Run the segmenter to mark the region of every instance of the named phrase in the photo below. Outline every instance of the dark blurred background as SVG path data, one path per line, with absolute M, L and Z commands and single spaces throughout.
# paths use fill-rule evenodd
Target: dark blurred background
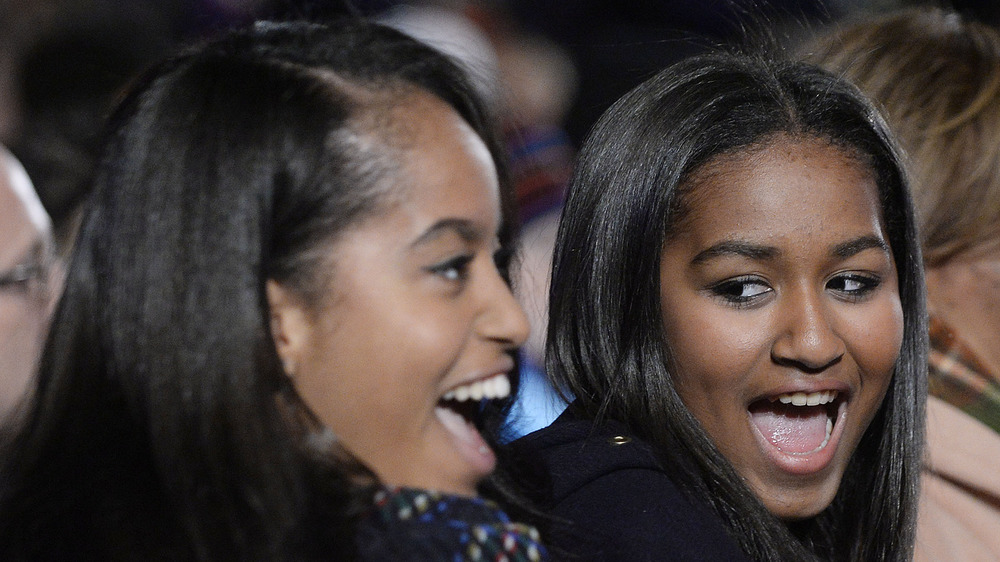
M 597 116 L 619 96 L 654 71 L 679 58 L 713 45 L 784 45 L 831 23 L 917 3 L 903 0 L 690 0 L 679 1 L 577 0 L 443 0 L 405 3 L 385 0 L 0 0 L 0 140 L 23 161 L 55 222 L 65 248 L 69 244 L 104 120 L 123 90 L 142 69 L 184 43 L 261 17 L 326 19 L 350 15 L 381 17 L 419 36 L 419 25 L 429 25 L 437 39 L 454 40 L 458 56 L 470 55 L 507 117 L 507 130 L 520 132 L 511 150 L 528 147 L 533 157 L 521 173 L 532 178 L 521 191 L 526 205 L 547 206 L 546 191 L 557 190 L 564 181 L 571 154 Z M 956 0 L 945 5 L 995 26 L 1000 20 L 1000 3 L 993 0 Z

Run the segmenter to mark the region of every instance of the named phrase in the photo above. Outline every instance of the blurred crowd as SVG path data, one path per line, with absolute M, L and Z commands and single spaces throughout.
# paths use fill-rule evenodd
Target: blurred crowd
M 435 0 L 416 2 L 390 0 L 137 0 L 124 3 L 109 0 L 3 0 L 0 4 L 0 140 L 23 163 L 55 225 L 56 239 L 64 251 L 74 227 L 74 213 L 83 197 L 83 186 L 99 140 L 102 121 L 120 93 L 145 67 L 180 45 L 209 35 L 214 31 L 263 17 L 321 19 L 356 14 L 380 18 L 420 36 L 438 35 L 438 46 L 452 44 L 455 53 L 473 65 L 484 86 L 495 90 L 493 98 L 504 105 L 519 185 L 519 203 L 526 223 L 558 205 L 560 189 L 568 176 L 568 161 L 595 119 L 617 98 L 657 69 L 707 46 L 750 40 L 784 44 L 825 25 L 914 3 L 906 0 L 738 0 L 704 3 L 679 2 L 623 3 L 606 0 L 567 2 L 556 0 Z M 970 0 L 949 4 L 987 23 L 1000 20 L 1000 8 L 990 1 Z

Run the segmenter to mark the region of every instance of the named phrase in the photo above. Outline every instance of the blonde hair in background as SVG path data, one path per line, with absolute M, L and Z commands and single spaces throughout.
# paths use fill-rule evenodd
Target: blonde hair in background
M 993 28 L 963 19 L 957 14 L 938 9 L 908 9 L 878 18 L 845 26 L 810 43 L 804 58 L 852 81 L 881 108 L 909 158 L 926 265 L 938 266 L 960 255 L 1000 248 L 1000 32 Z

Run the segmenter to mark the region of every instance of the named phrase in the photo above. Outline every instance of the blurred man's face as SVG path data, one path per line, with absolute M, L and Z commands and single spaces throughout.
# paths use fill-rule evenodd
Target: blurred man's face
M 29 386 L 46 329 L 50 304 L 49 273 L 52 255 L 49 219 L 42 208 L 24 171 L 17 162 L 0 148 L 0 416 L 5 416 L 22 397 Z

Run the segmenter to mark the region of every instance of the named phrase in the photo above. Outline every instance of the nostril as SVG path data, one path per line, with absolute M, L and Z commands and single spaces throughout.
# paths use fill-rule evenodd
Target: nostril
M 796 314 L 790 317 L 784 331 L 778 334 L 771 347 L 771 358 L 776 364 L 793 367 L 802 371 L 813 373 L 822 371 L 840 362 L 846 351 L 844 342 L 835 329 L 828 321 L 819 305 L 814 303 L 796 309 Z
M 817 339 L 810 340 L 801 339 L 794 341 L 778 341 L 772 346 L 771 359 L 777 364 L 785 366 L 791 366 L 806 372 L 817 372 L 822 371 L 840 362 L 845 354 L 845 349 L 838 337 L 827 337 L 821 340 Z
M 824 360 L 813 360 L 807 357 L 790 357 L 777 355 L 772 352 L 771 358 L 773 362 L 779 365 L 794 368 L 803 372 L 813 374 L 822 372 L 832 367 L 840 362 L 843 357 L 843 353 L 837 354 Z

